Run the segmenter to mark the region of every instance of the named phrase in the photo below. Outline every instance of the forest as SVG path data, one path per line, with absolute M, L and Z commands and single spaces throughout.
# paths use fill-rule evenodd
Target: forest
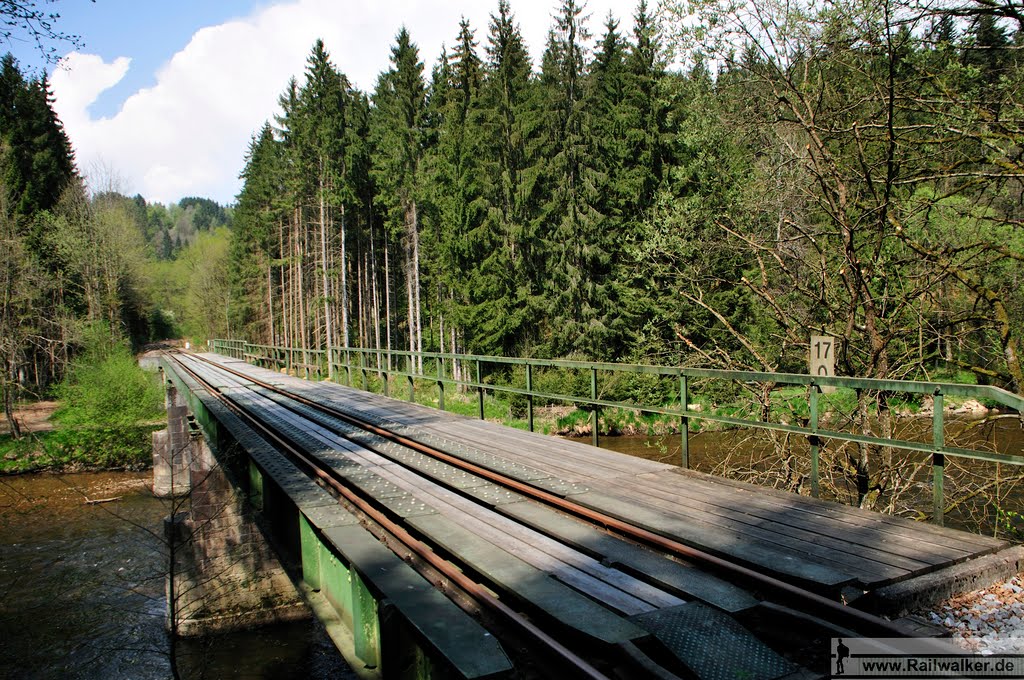
M 510 3 L 501 0 L 484 32 L 463 22 L 428 72 L 409 28 L 400 29 L 373 92 L 360 92 L 334 67 L 322 41 L 313 45 L 305 71 L 283 86 L 279 114 L 254 134 L 246 160 L 231 241 L 232 329 L 252 342 L 301 347 L 350 346 L 520 356 L 561 357 L 804 373 L 810 333 L 840 337 L 837 373 L 874 378 L 934 378 L 954 376 L 1024 390 L 1020 356 L 1022 234 L 1022 17 L 1009 2 L 841 1 L 822 4 L 768 1 L 638 4 L 628 35 L 611 15 L 595 27 L 582 2 L 563 0 L 556 9 L 539 69 L 533 68 Z
M 228 254 L 232 211 L 205 198 L 185 197 L 174 205 L 147 204 L 141 196 L 130 198 L 120 193 L 116 175 L 91 172 L 88 185 L 76 165 L 72 147 L 54 111 L 47 77 L 26 75 L 9 53 L 0 62 L 0 223 L 0 362 L 0 387 L 5 419 L 16 436 L 19 428 L 11 412 L 17 400 L 51 398 L 76 357 L 108 354 L 107 348 L 124 345 L 139 348 L 146 342 L 169 338 L 227 333 Z
M 810 333 L 839 337 L 838 374 L 866 377 L 970 380 L 1024 391 L 1020 354 L 1022 235 L 1022 20 L 1013 3 L 904 0 L 795 5 L 775 0 L 638 3 L 629 32 L 612 15 L 596 21 L 577 0 L 560 1 L 539 64 L 533 65 L 510 3 L 500 0 L 487 27 L 453 26 L 452 41 L 427 70 L 409 28 L 400 28 L 373 92 L 359 92 L 335 66 L 321 41 L 312 46 L 305 71 L 283 85 L 278 115 L 254 133 L 242 170 L 243 188 L 230 208 L 196 197 L 166 207 L 122 195 L 115 176 L 81 172 L 54 108 L 46 77 L 26 75 L 9 55 L 0 68 L 0 232 L 2 240 L 0 331 L 5 406 L 54 384 L 95 323 L 136 344 L 165 337 L 233 337 L 290 347 L 362 347 L 607 360 L 804 373 Z

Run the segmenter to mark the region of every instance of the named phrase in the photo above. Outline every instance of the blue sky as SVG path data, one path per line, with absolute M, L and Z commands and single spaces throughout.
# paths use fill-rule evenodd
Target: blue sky
M 99 55 L 109 62 L 120 56 L 131 56 L 133 66 L 123 80 L 102 94 L 90 110 L 101 116 L 113 115 L 121 103 L 134 91 L 155 84 L 157 69 L 186 44 L 199 28 L 250 14 L 254 9 L 269 3 L 250 0 L 178 0 L 174 1 L 130 0 L 64 0 L 43 8 L 47 11 L 58 11 L 61 17 L 56 27 L 66 33 L 79 35 L 84 43 L 82 52 Z M 45 64 L 33 42 L 17 41 L 7 46 L 23 67 L 36 71 Z M 52 43 L 63 54 L 70 47 L 66 44 Z
M 405 23 L 429 72 L 443 45 L 453 43 L 462 15 L 470 21 L 483 54 L 489 17 L 496 9 L 498 0 L 286 0 L 62 0 L 42 7 L 61 13 L 58 29 L 80 36 L 85 45 L 64 57 L 61 68 L 50 68 L 55 107 L 75 148 L 78 165 L 91 187 L 141 194 L 150 202 L 174 202 L 188 195 L 207 196 L 222 203 L 232 203 L 241 186 L 238 178 L 251 135 L 277 112 L 277 98 L 293 75 L 301 79 L 305 59 L 314 41 L 322 37 L 335 65 L 358 87 L 371 91 L 378 73 L 386 69 L 395 34 Z M 558 0 L 511 0 L 511 7 L 535 60 L 539 58 Z M 589 29 L 597 39 L 609 10 L 621 21 L 620 32 L 631 31 L 634 1 L 589 0 Z M 41 69 L 42 60 L 30 42 L 14 42 L 7 46 L 25 69 Z M 62 55 L 70 46 L 58 45 Z

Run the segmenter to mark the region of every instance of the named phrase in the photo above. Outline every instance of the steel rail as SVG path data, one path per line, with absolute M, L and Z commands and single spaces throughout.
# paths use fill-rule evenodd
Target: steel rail
M 804 605 L 810 613 L 834 618 L 833 623 L 876 637 L 906 637 L 907 632 L 888 620 L 840 603 L 803 588 L 693 547 L 551 493 L 388 430 L 339 410 L 319 403 L 205 358 L 198 358 L 220 369 L 337 418 L 357 427 L 479 476 L 596 524 L 600 525 L 640 542 L 697 563 L 724 571 L 734 577 Z
M 178 359 L 172 356 L 175 363 L 184 370 L 210 394 L 262 435 L 270 439 L 272 443 L 300 461 L 306 468 L 413 552 L 474 599 L 485 605 L 523 633 L 545 647 L 552 653 L 570 665 L 584 677 L 593 680 L 612 680 L 588 662 L 500 600 L 483 586 L 466 575 L 453 564 L 439 555 L 431 548 L 388 517 L 325 470 L 325 466 L 252 416 Z M 225 368 L 213 362 L 207 362 L 219 368 Z

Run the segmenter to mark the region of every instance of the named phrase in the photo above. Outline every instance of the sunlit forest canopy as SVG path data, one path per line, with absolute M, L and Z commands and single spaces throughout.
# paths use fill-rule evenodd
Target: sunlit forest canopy
M 244 187 L 231 207 L 194 196 L 166 206 L 123 195 L 115 182 L 81 174 L 53 106 L 46 78 L 27 75 L 7 56 L 0 77 L 4 303 L 2 347 L 8 384 L 43 390 L 59 376 L 88 324 L 99 321 L 137 345 L 157 338 L 230 336 L 294 347 L 350 346 L 635 361 L 776 371 L 805 371 L 810 333 L 839 338 L 838 373 L 856 376 L 946 378 L 987 382 L 1022 391 L 1018 341 L 1021 327 L 1021 19 L 1012 2 L 720 2 L 637 4 L 627 31 L 615 16 L 594 17 L 576 0 L 557 4 L 541 59 L 531 61 L 511 4 L 499 1 L 487 26 L 456 25 L 441 55 L 420 54 L 414 25 L 397 28 L 389 65 L 370 92 L 360 91 L 336 68 L 322 41 L 312 45 L 304 70 L 280 88 L 279 113 L 254 133 L 242 172 Z

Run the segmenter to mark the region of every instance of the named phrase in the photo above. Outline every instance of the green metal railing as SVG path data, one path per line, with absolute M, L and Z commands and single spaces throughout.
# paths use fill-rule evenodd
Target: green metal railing
M 680 466 L 689 467 L 690 420 L 781 432 L 805 437 L 809 443 L 811 495 L 817 497 L 820 489 L 820 456 L 822 440 L 834 440 L 931 454 L 934 523 L 943 524 L 946 456 L 1024 466 L 1024 456 L 945 445 L 944 396 L 954 396 L 984 400 L 1019 413 L 1024 412 L 1024 397 L 992 386 L 777 373 L 686 368 L 664 366 L 535 359 L 394 350 L 333 347 L 326 351 L 252 344 L 240 340 L 210 340 L 212 351 L 268 368 L 284 369 L 307 378 L 328 378 L 355 387 L 354 379 L 359 376 L 362 389 L 368 390 L 368 375 L 375 374 L 382 382 L 384 395 L 388 396 L 390 377 L 406 378 L 409 402 L 415 400 L 417 380 L 432 382 L 437 390 L 439 409 L 445 410 L 445 388 L 449 386 L 477 392 L 478 416 L 483 420 L 485 392 L 515 394 L 525 397 L 528 430 L 534 431 L 535 400 L 583 404 L 591 408 L 590 420 L 593 445 L 599 444 L 598 424 L 601 408 L 617 408 L 680 418 Z M 919 441 L 821 429 L 819 422 L 822 392 L 833 387 L 896 394 L 931 396 L 934 400 L 931 441 Z M 806 387 L 809 412 L 806 426 L 691 410 L 690 389 L 695 378 L 758 384 Z M 678 403 L 672 407 L 600 399 L 599 378 L 600 373 L 653 375 L 678 381 Z M 590 395 L 549 394 L 534 389 L 535 370 L 541 368 L 590 372 Z M 525 370 L 525 387 L 484 382 L 485 368 L 495 369 L 521 367 Z M 457 361 L 473 378 L 456 378 L 446 370 Z

